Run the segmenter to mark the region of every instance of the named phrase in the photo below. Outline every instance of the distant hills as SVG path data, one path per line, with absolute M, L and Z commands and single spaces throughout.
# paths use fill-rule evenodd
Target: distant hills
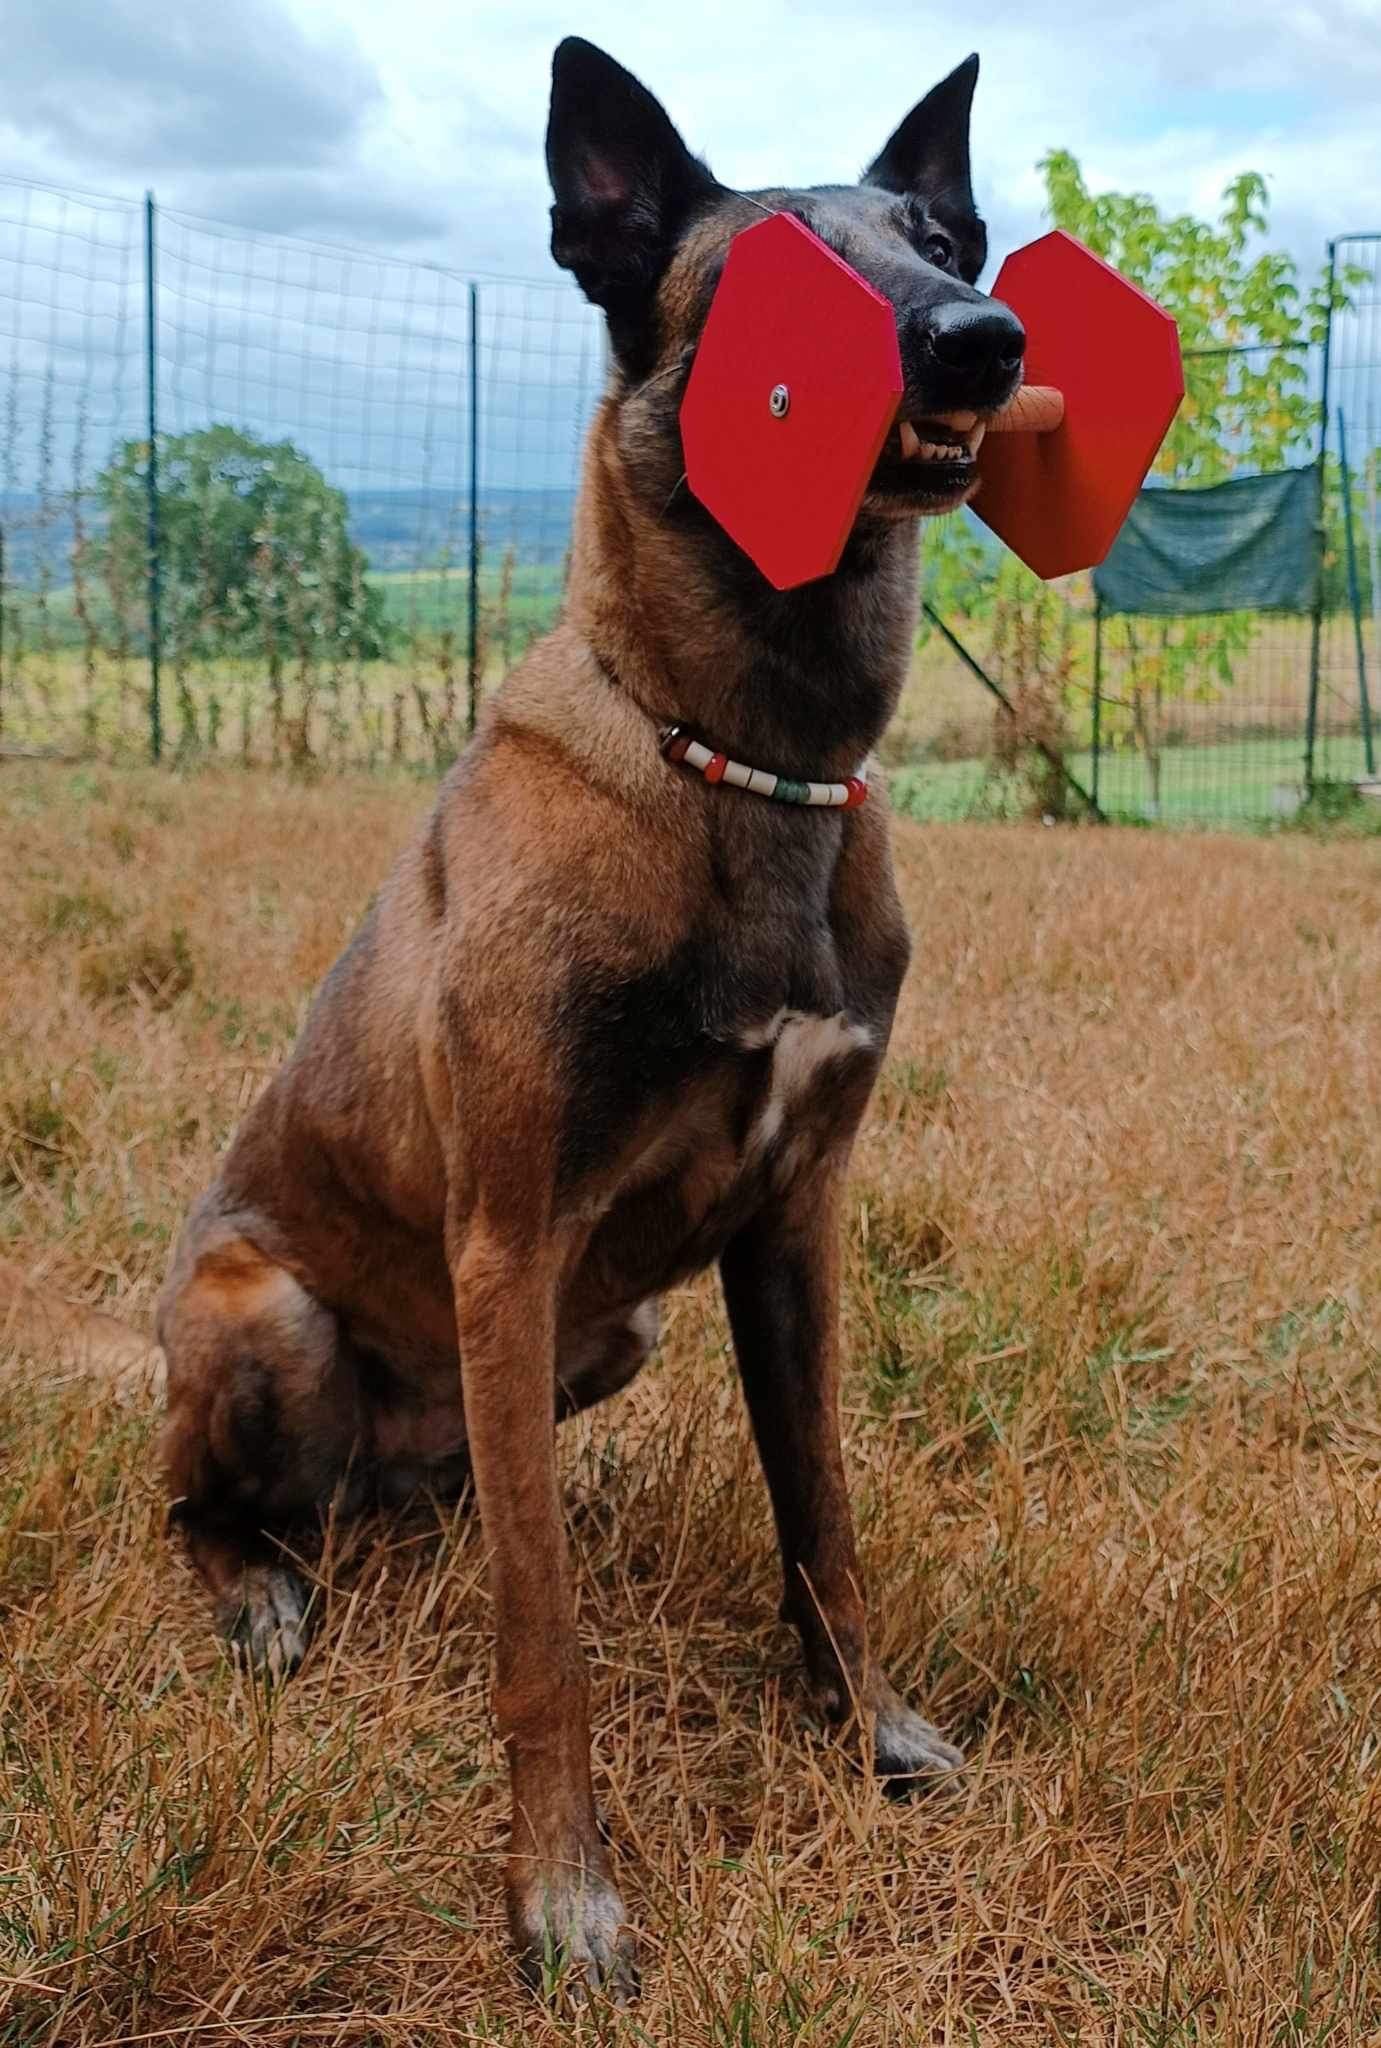
M 377 573 L 464 567 L 469 557 L 469 495 L 439 488 L 347 489 L 350 532 Z M 479 520 L 482 557 L 491 566 L 510 551 L 516 564 L 560 565 L 568 549 L 575 494 L 571 489 L 511 488 L 479 492 Z M 55 588 L 71 581 L 70 559 L 79 525 L 68 494 L 45 499 L 35 492 L 0 492 L 0 542 L 3 546 L 3 573 L 6 586 L 33 590 L 45 579 Z M 96 507 L 83 503 L 80 521 L 88 536 L 100 530 L 100 516 Z
M 372 569 L 382 572 L 464 565 L 468 559 L 469 496 L 439 489 L 403 489 L 347 491 L 351 536 L 367 555 Z M 547 565 L 560 564 L 568 549 L 575 494 L 571 489 L 512 489 L 479 492 L 480 545 L 486 561 L 511 549 L 516 562 Z

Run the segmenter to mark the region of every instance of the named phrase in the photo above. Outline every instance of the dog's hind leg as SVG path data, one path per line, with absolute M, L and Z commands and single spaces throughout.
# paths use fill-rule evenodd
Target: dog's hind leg
M 838 1324 L 840 1213 L 846 1154 L 826 1160 L 737 1236 L 722 1255 L 721 1271 L 739 1365 L 777 1525 L 785 1578 L 784 1615 L 798 1628 L 816 1707 L 831 1721 L 845 1720 L 856 1708 L 872 1726 L 875 1769 L 888 1780 L 954 1771 L 964 1759 L 930 1723 L 904 1703 L 869 1654 L 860 1577 L 838 1428 Z
M 301 1661 L 307 1640 L 311 1588 L 286 1553 L 293 1538 L 305 1535 L 348 1482 L 360 1456 L 361 1414 L 357 1376 L 340 1343 L 336 1319 L 290 1274 L 242 1234 L 219 1231 L 180 1258 L 160 1309 L 160 1334 L 167 1356 L 168 1406 L 163 1455 L 173 1514 L 197 1569 L 211 1592 L 220 1628 L 257 1666 L 283 1675 Z
M 557 1343 L 557 1421 L 565 1420 L 621 1391 L 634 1378 L 657 1345 L 661 1324 L 660 1308 L 655 1296 L 583 1330 L 574 1341 L 564 1338 Z

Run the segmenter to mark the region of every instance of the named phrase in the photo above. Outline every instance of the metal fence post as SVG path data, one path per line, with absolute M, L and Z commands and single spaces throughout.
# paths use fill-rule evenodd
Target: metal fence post
M 1370 779 L 1376 774 L 1370 702 L 1365 660 L 1360 590 L 1355 543 L 1351 483 L 1347 454 L 1344 411 L 1339 406 L 1337 418 L 1338 427 L 1340 480 L 1342 493 L 1347 580 L 1354 635 L 1360 721 L 1362 732 L 1366 773 Z
M 1099 809 L 1101 749 L 1101 696 L 1103 652 L 1101 603 L 1095 595 L 1093 681 L 1091 715 L 1091 760 L 1090 795 L 1094 812 Z
M 146 470 L 147 524 L 147 608 L 150 673 L 149 718 L 151 759 L 158 764 L 162 752 L 161 661 L 161 579 L 157 436 L 157 313 L 155 263 L 155 199 L 150 190 L 145 197 L 145 287 L 147 427 L 148 451 Z
M 1306 800 L 1312 797 L 1314 789 L 1322 623 L 1324 603 L 1324 565 L 1326 530 L 1326 453 L 1329 401 L 1330 368 L 1337 243 L 1331 239 L 1327 246 L 1325 326 L 1322 357 L 1322 387 L 1318 447 L 1316 459 L 1318 474 L 1318 516 L 1315 602 L 1312 617 L 1305 743 L 1304 786 Z
M 480 549 L 479 507 L 479 303 L 478 286 L 472 281 L 469 286 L 469 496 L 468 603 L 468 733 L 473 734 L 476 726 L 480 686 L 480 640 L 479 575 Z
M 919 608 L 970 672 L 990 693 L 1014 721 L 1016 716 L 1015 708 L 1000 683 L 987 672 L 931 604 L 924 597 Z M 1090 816 L 1100 823 L 1106 822 L 1095 798 L 1077 779 L 1058 750 L 1042 739 L 1036 738 L 1030 744 L 1059 774 L 1067 786 L 1086 808 Z

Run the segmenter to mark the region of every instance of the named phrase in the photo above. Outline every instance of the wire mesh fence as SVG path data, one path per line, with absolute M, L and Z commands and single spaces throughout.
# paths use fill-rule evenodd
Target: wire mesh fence
M 605 377 L 600 322 L 565 283 L 473 277 L 383 254 L 252 233 L 161 208 L 0 180 L 0 750 L 144 755 L 157 738 L 166 756 L 337 766 L 442 765 L 462 746 L 477 701 L 552 621 L 562 598 L 582 440 Z M 1369 714 L 1381 649 L 1378 490 L 1381 437 L 1381 240 L 1346 236 L 1333 249 L 1350 280 L 1351 310 L 1334 318 L 1328 346 L 1294 350 L 1280 387 L 1307 407 L 1308 431 L 1288 437 L 1281 461 L 1318 464 L 1324 481 L 1318 604 L 1310 611 L 1101 617 L 1089 576 L 1040 587 L 970 521 L 925 529 L 922 574 L 930 608 L 886 758 L 902 806 L 926 818 L 1077 810 L 1086 791 L 1106 814 L 1179 823 L 1260 820 L 1289 814 L 1313 782 L 1353 786 L 1375 772 Z M 1267 352 L 1239 347 L 1186 360 L 1190 397 L 1212 382 L 1220 470 L 1250 466 L 1242 425 Z
M 1330 272 L 1345 271 L 1351 305 L 1334 319 L 1330 330 L 1321 442 L 1333 516 L 1327 534 L 1325 597 L 1321 621 L 1322 657 L 1311 765 L 1315 780 L 1339 788 L 1357 780 L 1376 781 L 1379 737 L 1372 722 L 1381 651 L 1381 233 L 1342 235 L 1329 245 Z
M 1368 712 L 1375 676 L 1378 429 L 1377 245 L 1366 246 L 1351 310 L 1334 322 L 1329 381 L 1333 454 L 1320 445 L 1326 354 L 1320 343 L 1294 348 L 1283 386 L 1308 402 L 1277 463 L 1323 476 L 1314 514 L 1290 540 L 1307 557 L 1291 607 L 1203 610 L 1189 584 L 1145 614 L 1100 608 L 1095 577 L 1082 574 L 1045 587 L 974 537 L 938 529 L 923 539 L 923 557 L 939 610 L 979 669 L 1002 691 L 1007 707 L 975 690 L 962 658 L 933 624 L 925 634 L 890 755 L 901 801 L 917 817 L 1077 813 L 1085 791 L 1104 815 L 1144 822 L 1203 824 L 1270 821 L 1294 815 L 1316 783 L 1352 788 L 1372 773 Z M 1274 350 L 1240 347 L 1185 357 L 1187 394 L 1208 376 L 1248 404 Z M 1217 472 L 1258 474 L 1247 447 L 1235 443 L 1230 408 Z M 1360 421 L 1347 490 L 1338 453 L 1339 409 Z M 1349 522 L 1356 577 L 1347 574 Z
M 560 603 L 581 442 L 603 378 L 602 334 L 591 311 L 563 284 L 461 276 L 432 265 L 243 231 L 162 209 L 0 184 L 0 306 L 8 316 L 0 361 L 0 723 L 8 746 L 142 753 L 157 737 L 174 757 L 211 754 L 336 765 L 442 764 L 462 745 L 478 697 L 552 620 Z M 156 418 L 157 475 L 150 479 L 149 402 Z M 150 569 L 157 571 L 158 626 L 150 627 Z
M 0 711 L 8 734 L 93 743 L 107 728 L 116 703 L 146 733 L 147 676 L 137 677 L 90 586 L 91 536 L 96 511 L 89 490 L 91 474 L 123 436 L 137 432 L 141 416 L 141 270 L 139 210 L 121 202 L 0 183 L 0 558 Z

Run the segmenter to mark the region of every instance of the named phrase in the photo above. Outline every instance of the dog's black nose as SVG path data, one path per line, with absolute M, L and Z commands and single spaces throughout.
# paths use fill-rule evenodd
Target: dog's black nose
M 1015 369 L 1021 362 L 1025 346 L 1025 332 L 1021 322 L 1008 307 L 992 299 L 976 300 L 952 300 L 930 309 L 927 320 L 926 340 L 931 353 L 945 368 L 975 372 Z

